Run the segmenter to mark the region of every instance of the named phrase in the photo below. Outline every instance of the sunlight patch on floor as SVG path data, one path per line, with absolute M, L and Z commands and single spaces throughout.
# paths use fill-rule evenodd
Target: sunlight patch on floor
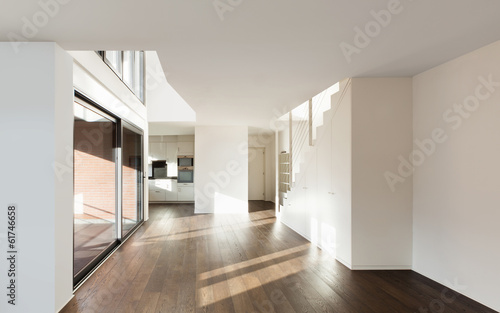
M 277 281 L 291 275 L 296 274 L 304 270 L 305 266 L 297 266 L 298 261 L 302 257 L 296 257 L 296 258 L 277 263 L 258 270 L 233 277 L 214 284 L 202 287 L 198 289 L 199 299 L 198 297 L 199 303 L 198 307 L 208 306 L 228 298 L 237 296 L 238 295 L 257 288 L 262 288 L 263 285 L 272 282 Z M 218 289 L 225 288 L 227 285 L 230 295 L 226 294 L 213 292 L 213 290 Z M 260 277 L 265 278 L 265 281 L 261 281 Z
M 177 229 L 172 229 L 169 234 L 161 235 L 161 237 L 164 237 L 166 241 L 178 240 L 182 240 L 204 236 L 210 235 L 214 235 L 225 232 L 221 225 L 205 229 L 189 230 L 189 227 L 184 226 Z M 238 223 L 240 229 L 241 229 L 259 226 L 275 223 L 275 219 L 271 218 L 267 219 L 252 221 L 246 221 Z M 148 237 L 146 232 L 141 239 L 141 242 L 134 242 L 132 246 L 143 246 L 148 244 L 148 242 L 156 243 L 158 236 L 152 236 Z M 153 234 L 158 232 L 157 231 L 153 230 L 149 233 Z
M 203 273 L 199 275 L 198 280 L 204 280 L 235 271 L 239 270 L 256 265 L 279 258 L 299 252 L 309 249 L 310 245 L 308 243 L 303 245 L 288 249 L 273 253 L 263 256 L 249 260 L 234 264 L 228 266 Z

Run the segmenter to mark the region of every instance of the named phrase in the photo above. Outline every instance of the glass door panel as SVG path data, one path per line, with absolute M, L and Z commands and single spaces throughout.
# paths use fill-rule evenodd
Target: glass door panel
M 122 238 L 139 223 L 142 221 L 143 193 L 143 135 L 133 130 L 133 127 L 127 127 L 124 122 L 122 141 L 122 223 Z
M 74 105 L 74 200 L 74 277 L 83 277 L 88 269 L 101 260 L 104 254 L 117 245 L 116 218 L 116 209 L 117 205 L 116 186 L 117 168 L 116 164 L 117 142 L 117 124 L 114 119 L 96 109 L 86 105 L 78 100 Z

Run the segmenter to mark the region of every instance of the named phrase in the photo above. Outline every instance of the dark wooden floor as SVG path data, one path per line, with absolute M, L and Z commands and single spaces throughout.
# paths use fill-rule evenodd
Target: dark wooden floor
M 115 232 L 115 223 L 92 223 L 92 221 L 88 221 L 87 223 L 74 223 L 74 260 L 73 264 L 74 274 L 78 273 L 81 270 L 97 256 L 105 250 L 108 246 L 114 242 L 116 237 Z
M 73 300 L 60 312 L 120 312 L 349 312 L 355 313 L 374 312 L 471 312 L 494 312 L 477 303 L 411 271 L 351 271 L 315 247 L 281 223 L 277 223 L 272 210 L 259 210 L 244 216 L 210 215 L 193 215 L 193 205 L 181 204 L 177 205 L 150 205 L 150 219 L 133 236 L 78 289 Z
M 248 211 L 250 213 L 267 210 L 274 210 L 275 208 L 275 204 L 272 202 L 257 200 L 251 200 L 253 201 L 249 201 Z

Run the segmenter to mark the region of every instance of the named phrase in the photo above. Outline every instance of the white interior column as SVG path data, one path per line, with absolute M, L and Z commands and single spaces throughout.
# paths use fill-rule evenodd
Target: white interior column
M 248 128 L 237 126 L 226 127 L 214 126 L 196 127 L 195 134 L 195 167 L 194 176 L 195 198 L 195 213 L 248 213 Z
M 54 43 L 35 43 L 23 44 L 16 53 L 10 43 L 0 43 L 0 93 L 2 97 L 0 119 L 0 141 L 2 145 L 0 160 L 2 177 L 0 183 L 0 285 L 3 291 L 0 297 L 0 312 L 58 312 L 72 296 L 73 230 L 73 105 L 72 58 Z M 16 205 L 18 212 L 15 229 L 16 239 L 15 253 L 8 253 L 7 207 L 12 204 Z M 11 285 L 11 278 L 15 287 L 15 305 L 8 303 L 7 286 Z M 16 275 L 8 278 L 8 272 L 11 266 L 7 258 L 15 254 Z

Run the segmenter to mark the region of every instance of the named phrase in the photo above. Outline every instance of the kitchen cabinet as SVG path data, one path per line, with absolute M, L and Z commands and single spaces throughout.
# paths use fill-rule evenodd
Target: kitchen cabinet
M 179 183 L 178 186 L 178 201 L 194 201 L 194 185 L 191 183 Z
M 178 142 L 178 155 L 194 155 L 194 142 Z
M 149 183 L 149 201 L 152 202 L 156 202 L 165 201 L 166 195 L 165 180 L 150 180 Z
M 166 194 L 165 201 L 178 201 L 178 195 L 177 180 L 172 179 L 168 179 L 167 182 Z
M 176 201 L 178 200 L 178 196 L 177 181 L 174 179 L 157 179 L 149 181 L 149 202 L 157 202 Z
M 151 161 L 158 160 L 165 160 L 167 155 L 167 144 L 162 142 L 150 142 L 149 145 L 149 158 Z
M 166 161 L 170 163 L 171 162 L 177 162 L 178 148 L 178 143 L 176 142 L 169 142 L 167 143 L 166 144 Z

